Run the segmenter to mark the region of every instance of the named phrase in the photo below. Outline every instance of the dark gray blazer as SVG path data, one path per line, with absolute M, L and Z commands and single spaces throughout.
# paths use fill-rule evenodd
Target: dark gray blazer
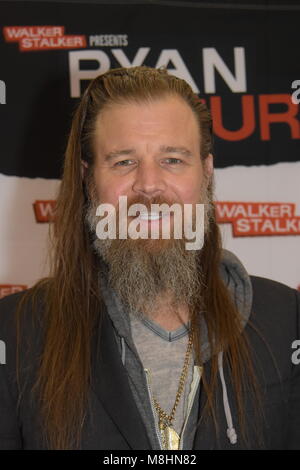
M 230 374 L 225 361 L 224 370 L 233 420 L 239 437 L 235 445 L 230 444 L 226 434 L 227 427 L 222 402 L 222 388 L 218 382 L 216 397 L 218 429 L 217 435 L 212 420 L 209 418 L 201 422 L 196 432 L 193 449 L 256 449 L 262 447 L 266 449 L 300 449 L 300 365 L 293 364 L 291 358 L 293 353 L 292 344 L 295 340 L 300 340 L 300 293 L 280 283 L 251 275 L 253 290 L 253 301 L 250 321 L 260 330 L 260 335 L 248 324 L 244 331 L 248 336 L 254 358 L 255 371 L 261 386 L 264 416 L 261 421 L 261 429 L 263 436 L 263 445 L 258 442 L 254 426 L 254 406 L 245 389 L 245 401 L 248 435 L 248 443 L 243 442 L 237 422 L 237 410 L 230 382 Z M 92 368 L 93 372 L 90 394 L 90 406 L 87 410 L 82 432 L 81 449 L 126 450 L 151 449 L 145 428 L 131 392 L 125 369 L 122 363 L 110 318 L 103 308 L 101 327 L 97 328 L 93 342 Z M 26 312 L 22 330 L 21 366 L 24 389 L 19 408 L 17 407 L 16 366 L 16 334 L 13 315 L 16 304 L 23 292 L 3 298 L 0 302 L 0 340 L 4 341 L 6 346 L 6 364 L 0 364 L 0 449 L 45 449 L 41 438 L 42 432 L 38 422 L 38 410 L 30 392 L 33 383 L 39 355 L 42 347 L 41 334 L 43 325 L 33 327 L 30 310 Z M 200 417 L 205 403 L 205 394 L 201 386 L 200 397 Z M 26 343 L 33 345 L 31 352 L 27 353 Z M 210 361 L 206 365 L 209 374 Z

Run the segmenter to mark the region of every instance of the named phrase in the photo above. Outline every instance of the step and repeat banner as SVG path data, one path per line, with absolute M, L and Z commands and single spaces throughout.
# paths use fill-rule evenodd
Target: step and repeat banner
M 49 223 L 60 181 L 64 151 L 73 111 L 89 81 L 112 67 L 145 65 L 157 67 L 165 65 L 171 73 L 186 80 L 200 97 L 206 100 L 214 119 L 215 150 L 216 200 L 218 219 L 222 233 L 224 247 L 234 252 L 241 260 L 250 274 L 268 277 L 300 289 L 300 61 L 299 35 L 300 11 L 284 9 L 223 9 L 176 6 L 166 6 L 138 4 L 120 5 L 78 3 L 18 2 L 0 2 L 0 212 L 1 216 L 0 243 L 0 297 L 30 286 L 47 273 L 46 251 Z

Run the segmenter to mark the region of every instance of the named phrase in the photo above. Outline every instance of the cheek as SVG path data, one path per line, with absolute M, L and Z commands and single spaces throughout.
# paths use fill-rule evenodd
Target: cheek
M 95 177 L 95 182 L 96 190 L 98 198 L 101 202 L 110 202 L 112 191 L 112 187 L 102 175 L 98 173 L 98 175 L 96 172 Z
M 200 192 L 199 188 L 195 189 L 197 188 L 193 189 L 189 188 L 182 194 L 182 198 L 185 203 L 189 203 L 191 204 L 196 203 L 199 199 Z
M 203 179 L 199 178 L 192 177 L 187 180 L 189 181 L 182 182 L 177 185 L 175 190 L 177 194 L 184 203 L 194 203 L 198 201 L 201 193 L 201 186 L 203 183 Z
M 127 187 L 123 182 L 123 184 L 118 181 L 101 177 L 100 179 L 99 177 L 95 179 L 96 181 L 97 194 L 100 201 L 104 203 L 109 203 L 115 206 L 118 204 L 120 195 L 127 195 L 128 191 Z

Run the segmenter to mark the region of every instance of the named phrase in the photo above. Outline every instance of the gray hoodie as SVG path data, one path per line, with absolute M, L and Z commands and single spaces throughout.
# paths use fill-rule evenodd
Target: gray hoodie
M 100 280 L 103 298 L 113 325 L 123 364 L 126 369 L 131 390 L 144 423 L 153 449 L 158 450 L 162 449 L 160 434 L 155 417 L 155 411 L 149 386 L 147 374 L 140 359 L 131 335 L 130 319 L 128 314 L 124 309 L 116 293 L 108 286 L 106 265 L 101 264 Z M 220 274 L 230 292 L 237 307 L 242 316 L 244 328 L 251 312 L 253 294 L 251 280 L 246 270 L 239 259 L 230 251 L 222 249 L 222 261 L 220 267 Z M 198 414 L 198 410 L 201 374 L 195 365 L 193 379 L 189 396 L 188 410 L 180 441 L 180 449 L 187 450 L 192 449 Z M 220 353 L 218 359 L 219 373 L 223 391 L 223 403 L 227 424 L 227 435 L 231 444 L 235 444 L 237 439 L 231 416 L 230 405 L 228 401 L 226 385 L 223 372 L 223 353 Z M 205 322 L 201 317 L 201 347 L 203 362 L 207 362 L 211 355 Z

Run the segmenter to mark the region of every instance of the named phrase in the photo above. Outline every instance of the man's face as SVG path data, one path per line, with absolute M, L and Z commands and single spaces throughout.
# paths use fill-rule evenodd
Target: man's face
M 129 205 L 131 201 L 135 202 L 158 199 L 171 203 L 194 203 L 199 202 L 199 190 L 203 182 L 203 171 L 212 172 L 212 156 L 207 157 L 204 170 L 200 155 L 200 139 L 198 125 L 195 115 L 187 104 L 179 97 L 169 96 L 150 103 L 128 103 L 120 105 L 115 104 L 101 112 L 97 120 L 95 138 L 95 154 L 96 158 L 94 176 L 98 201 L 112 204 L 117 208 L 119 196 L 127 196 Z
M 205 225 L 208 229 L 212 205 L 212 193 L 206 189 L 213 171 L 212 156 L 208 156 L 203 167 L 200 155 L 200 139 L 197 120 L 189 106 L 178 97 L 166 97 L 151 103 L 114 105 L 100 113 L 96 124 L 95 141 L 95 164 L 93 177 L 89 187 L 91 199 L 87 212 L 86 219 L 90 230 L 94 235 L 99 218 L 95 215 L 97 206 L 101 203 L 109 203 L 118 209 L 119 196 L 127 196 L 128 207 L 134 203 L 146 204 L 149 211 L 151 203 L 190 204 L 205 203 Z M 196 250 L 186 250 L 184 239 L 155 240 L 131 239 L 101 240 L 94 236 L 94 249 L 109 264 L 110 283 L 131 313 L 138 316 L 157 311 L 157 302 L 166 294 L 173 301 L 172 309 L 181 304 L 192 305 L 201 290 L 202 276 Z M 146 221 L 150 225 L 158 222 Z

